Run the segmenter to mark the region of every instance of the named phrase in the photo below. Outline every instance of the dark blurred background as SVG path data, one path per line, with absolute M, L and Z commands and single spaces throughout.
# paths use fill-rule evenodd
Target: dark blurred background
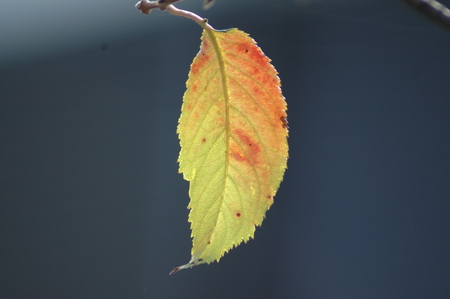
M 215 28 L 237 27 L 251 34 L 279 71 L 289 108 L 290 157 L 285 178 L 264 223 L 257 231 L 255 239 L 231 251 L 218 263 L 204 265 L 169 276 L 171 269 L 189 261 L 191 244 L 188 216 L 188 184 L 178 173 L 177 157 L 179 149 L 176 128 L 190 63 L 198 51 L 202 29 L 192 21 L 156 11 L 147 16 L 134 9 L 135 0 L 101 0 L 68 2 L 49 0 L 27 2 L 3 0 L 0 7 L 0 298 L 9 298 L 334 298 L 450 298 L 450 33 L 396 0 L 343 1 L 319 0 L 219 0 L 209 11 L 201 11 L 201 0 L 186 0 L 178 5 L 207 17 Z

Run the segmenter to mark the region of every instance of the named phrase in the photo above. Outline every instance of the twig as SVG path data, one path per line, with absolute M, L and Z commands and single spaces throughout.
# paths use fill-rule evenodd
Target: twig
M 212 26 L 208 24 L 208 20 L 199 16 L 194 13 L 189 11 L 176 8 L 172 3 L 179 1 L 180 0 L 163 0 L 155 1 L 141 0 L 136 4 L 136 8 L 145 14 L 150 14 L 151 10 L 157 8 L 161 10 L 165 10 L 170 13 L 174 15 L 181 16 L 188 18 L 198 23 L 202 28 L 210 30 L 215 30 Z

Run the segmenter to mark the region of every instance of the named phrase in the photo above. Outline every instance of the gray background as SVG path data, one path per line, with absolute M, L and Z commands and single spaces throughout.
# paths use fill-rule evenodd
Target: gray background
M 198 49 L 201 28 L 192 21 L 157 11 L 146 17 L 134 9 L 134 0 L 58 2 L 49 0 L 30 3 L 5 0 L 0 7 L 0 298 L 393 298 L 450 298 L 450 117 L 450 34 L 397 1 L 304 1 L 220 0 L 208 11 L 201 11 L 201 0 L 186 0 L 179 5 L 207 17 L 215 28 L 239 27 L 254 37 L 280 73 L 284 94 L 289 105 L 290 157 L 285 178 L 262 227 L 256 231 L 256 239 L 231 251 L 218 263 L 204 265 L 169 276 L 170 270 L 189 261 L 191 241 L 187 219 L 188 185 L 177 172 L 178 141 L 176 127 L 189 66 Z

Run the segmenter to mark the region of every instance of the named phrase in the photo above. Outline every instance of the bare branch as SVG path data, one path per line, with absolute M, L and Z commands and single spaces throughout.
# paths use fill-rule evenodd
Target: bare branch
M 135 5 L 138 10 L 145 14 L 150 14 L 151 10 L 157 8 L 161 10 L 165 10 L 170 13 L 178 16 L 182 16 L 190 19 L 198 23 L 202 27 L 211 30 L 215 30 L 210 24 L 209 26 L 207 19 L 201 17 L 189 11 L 176 8 L 176 7 L 171 4 L 176 2 L 180 0 L 163 0 L 155 1 L 141 0 Z

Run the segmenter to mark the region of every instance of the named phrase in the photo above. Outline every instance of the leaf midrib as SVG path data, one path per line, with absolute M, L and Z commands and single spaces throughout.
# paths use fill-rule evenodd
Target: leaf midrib
M 220 207 L 218 215 L 221 213 L 224 201 L 224 195 L 226 188 L 225 188 L 229 170 L 229 157 L 230 129 L 229 101 L 228 86 L 226 77 L 225 64 L 216 36 L 216 31 L 208 28 L 204 28 L 209 37 L 215 50 L 218 62 L 221 75 L 223 92 L 224 97 L 225 117 L 225 136 L 226 148 L 225 167 L 223 183 L 221 199 Z M 217 225 L 219 217 L 215 219 L 214 229 L 210 237 L 211 239 Z

